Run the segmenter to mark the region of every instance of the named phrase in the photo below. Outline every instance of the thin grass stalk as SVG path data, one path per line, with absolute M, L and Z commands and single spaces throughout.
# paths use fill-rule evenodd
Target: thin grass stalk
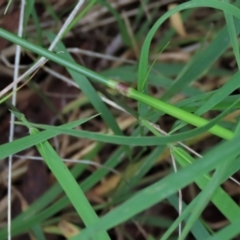
M 172 105 L 159 100 L 140 92 L 121 83 L 119 83 L 110 79 L 107 79 L 91 70 L 88 69 L 74 62 L 68 60 L 62 57 L 61 58 L 61 54 L 57 54 L 49 51 L 41 47 L 27 41 L 1 28 L 0 29 L 0 36 L 14 43 L 19 45 L 44 57 L 65 67 L 80 73 L 94 80 L 99 83 L 116 90 L 122 94 L 128 97 L 149 105 L 154 108 L 192 125 L 198 127 L 204 126 L 209 121 L 200 117 L 178 108 Z M 209 131 L 213 134 L 227 140 L 231 139 L 233 136 L 233 132 L 229 130 L 218 125 L 214 125 Z
M 61 28 L 58 33 L 56 37 L 51 43 L 51 44 L 48 49 L 51 51 L 52 51 L 57 43 L 63 36 L 64 32 L 69 25 L 72 21 L 72 20 L 79 10 L 84 2 L 84 0 L 79 0 L 75 7 L 70 14 Z M 41 56 L 38 60 L 38 61 L 33 64 L 29 69 L 16 80 L 17 83 L 21 81 L 41 66 L 45 61 L 44 56 Z M 0 95 L 5 93 L 11 89 L 13 87 L 12 84 L 9 84 L 5 89 L 1 91 Z M 8 89 L 7 91 L 5 90 Z
M 11 216 L 11 212 L 12 204 L 11 206 L 12 194 L 12 161 L 13 157 L 11 154 L 8 159 L 8 184 L 7 182 L 8 190 L 7 207 L 8 211 L 7 212 L 8 240 L 11 240 L 12 236 L 11 235 L 11 223 L 12 219 Z M 16 48 L 14 69 L 13 88 L 12 100 L 11 101 L 14 106 L 16 105 L 17 97 L 17 81 L 19 73 L 19 68 L 21 56 L 21 46 L 18 45 Z M 18 35 L 20 37 L 22 37 L 23 33 L 24 18 L 25 2 L 26 1 L 22 0 L 20 6 L 20 14 L 19 18 Z M 10 125 L 9 138 L 9 142 L 12 142 L 14 139 L 14 130 L 15 126 L 14 121 L 15 121 L 15 117 L 13 113 L 11 113 L 10 120 L 11 118 Z

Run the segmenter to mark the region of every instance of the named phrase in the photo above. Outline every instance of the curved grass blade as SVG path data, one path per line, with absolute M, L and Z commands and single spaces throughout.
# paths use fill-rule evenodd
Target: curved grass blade
M 196 119 L 200 119 L 203 126 L 199 128 L 183 133 L 177 134 L 172 136 L 158 137 L 133 137 L 113 136 L 85 131 L 73 131 L 57 127 L 48 126 L 36 124 L 31 125 L 38 127 L 53 130 L 49 132 L 45 131 L 32 136 L 28 136 L 0 146 L 0 159 L 2 159 L 10 155 L 10 154 L 14 154 L 20 151 L 37 144 L 59 134 L 63 133 L 68 134 L 72 136 L 89 138 L 90 139 L 104 142 L 108 142 L 122 145 L 123 142 L 128 145 L 139 146 L 149 146 L 165 144 L 173 142 L 180 141 L 191 138 L 208 130 L 211 131 L 227 140 L 233 137 L 234 133 L 228 130 L 217 125 L 216 124 L 230 111 L 232 106 L 230 107 L 213 120 L 209 122 L 206 120 L 199 117 Z M 189 114 L 193 117 L 194 115 Z M 63 126 L 68 126 L 67 124 Z
M 204 132 L 208 129 L 215 125 L 216 121 L 219 121 L 222 117 L 220 114 L 219 116 L 207 124 L 202 127 L 182 133 L 176 134 L 171 136 L 157 137 L 125 137 L 113 135 L 104 134 L 92 132 L 79 130 L 70 130 L 62 128 L 51 126 L 35 124 L 32 125 L 34 126 L 48 130 L 56 131 L 56 134 L 66 134 L 71 136 L 85 138 L 97 141 L 105 142 L 114 144 L 118 144 L 122 145 L 123 141 L 125 145 L 134 146 L 149 146 L 162 145 L 175 142 L 182 140 L 182 141 L 196 136 Z M 231 139 L 233 136 L 233 132 L 229 131 L 226 139 Z M 40 133 L 36 136 L 43 139 L 45 138 L 43 134 Z M 33 137 L 32 139 L 36 141 Z M 19 140 L 13 141 L 15 142 Z M 1 145 L 0 148 L 1 150 Z M 0 155 L 1 157 L 1 152 Z
M 222 10 L 228 13 L 233 15 L 239 19 L 239 9 L 234 6 L 227 3 L 220 2 L 212 0 L 204 0 L 200 1 L 191 1 L 181 4 L 167 12 L 163 16 L 159 18 L 149 32 L 143 44 L 142 49 L 138 71 L 139 91 L 144 90 L 144 79 L 148 71 L 148 64 L 150 45 L 153 38 L 156 32 L 163 22 L 175 13 L 186 9 L 200 7 L 210 7 Z M 224 51 L 227 47 L 230 39 L 226 39 L 227 29 L 224 29 L 212 43 L 202 56 L 198 58 L 194 66 L 188 71 L 175 83 L 172 86 L 163 97 L 164 99 L 168 98 L 175 93 L 180 90 L 191 81 L 197 78 L 196 77 L 207 69 L 206 65 L 207 66 L 211 65 Z M 238 26 L 236 31 L 240 32 L 240 27 Z M 215 52 L 209 50 L 215 49 Z
M 0 159 L 6 158 L 10 154 L 14 154 L 20 151 L 37 144 L 59 134 L 65 134 L 77 137 L 85 138 L 98 141 L 105 142 L 122 145 L 123 141 L 125 145 L 134 146 L 148 146 L 163 145 L 174 142 L 181 141 L 191 138 L 206 131 L 210 129 L 217 128 L 224 129 L 215 124 L 219 122 L 226 113 L 227 109 L 226 111 L 219 115 L 219 116 L 202 127 L 186 132 L 178 134 L 172 136 L 156 137 L 134 137 L 112 136 L 110 135 L 78 130 L 69 130 L 65 128 L 68 124 L 64 125 L 63 124 L 64 128 L 37 124 L 31 124 L 33 126 L 46 129 L 51 131 L 44 131 L 37 134 L 31 136 L 27 136 L 9 143 L 4 144 L 0 146 Z M 223 137 L 227 140 L 233 137 L 234 133 L 229 130 L 225 129 Z M 74 124 L 78 123 L 77 120 Z
M 15 42 L 23 47 L 25 47 L 50 59 L 70 69 L 83 74 L 111 88 L 118 90 L 122 94 L 127 96 L 133 99 L 146 103 L 150 106 L 156 109 L 178 118 L 181 120 L 189 123 L 196 126 L 202 126 L 207 123 L 207 120 L 201 118 L 183 110 L 175 107 L 171 105 L 147 95 L 139 92 L 133 89 L 129 88 L 124 85 L 117 83 L 112 80 L 106 79 L 100 75 L 99 75 L 94 72 L 64 58 L 47 50 L 46 50 L 12 34 L 7 31 L 0 28 L 0 35 L 9 40 Z M 229 139 L 232 135 L 227 129 L 217 126 L 215 126 L 209 131 L 220 137 Z M 236 14 L 239 10 L 234 8 L 230 10 L 236 10 L 232 13 Z M 221 4 L 220 7 L 224 7 Z
M 38 134 L 31 136 L 24 137 L 20 139 L 11 142 L 12 144 L 9 143 L 3 144 L 0 146 L 0 160 L 2 160 L 6 157 L 10 155 L 12 150 L 12 154 L 14 154 L 23 150 L 27 148 L 35 145 L 41 142 L 53 137 L 57 135 L 56 132 L 57 131 L 44 131 L 40 133 L 43 136 L 39 138 L 39 134 Z M 62 125 L 61 127 L 68 129 L 70 129 L 78 126 L 90 120 L 93 117 L 89 117 L 91 118 L 82 119 L 69 123 Z

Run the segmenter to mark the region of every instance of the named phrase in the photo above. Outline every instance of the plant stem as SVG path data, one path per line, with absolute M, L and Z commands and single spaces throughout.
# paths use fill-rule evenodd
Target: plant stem
M 40 55 L 67 68 L 68 68 L 84 75 L 94 80 L 99 83 L 103 84 L 106 86 L 119 91 L 122 94 L 128 97 L 149 105 L 150 106 L 156 109 L 164 112 L 174 117 L 197 127 L 200 127 L 208 123 L 208 120 L 200 117 L 178 108 L 172 105 L 162 101 L 140 92 L 134 89 L 130 88 L 124 84 L 108 79 L 107 79 L 91 70 L 79 65 L 75 62 L 67 60 L 59 54 L 54 53 L 47 50 L 15 35 L 1 28 L 0 29 L 0 36 L 8 40 Z M 218 125 L 216 125 L 208 130 L 215 135 L 227 140 L 231 139 L 233 136 L 233 132 L 229 130 Z
M 179 119 L 192 125 L 197 127 L 201 127 L 209 123 L 209 121 L 205 119 L 188 112 L 172 105 L 162 101 L 154 98 L 150 96 L 139 92 L 134 89 L 130 88 L 129 88 L 128 92 L 128 96 L 135 100 L 143 102 L 154 108 Z M 233 136 L 233 132 L 229 130 L 218 125 L 216 125 L 209 129 L 209 132 L 213 133 L 215 135 L 227 140 L 230 140 Z

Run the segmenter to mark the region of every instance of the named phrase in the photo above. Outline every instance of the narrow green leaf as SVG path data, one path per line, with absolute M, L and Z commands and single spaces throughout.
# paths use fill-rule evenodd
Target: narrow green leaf
M 142 190 L 134 196 L 110 212 L 100 219 L 100 221 L 83 231 L 78 235 L 70 239 L 72 240 L 77 240 L 86 239 L 94 235 L 98 232 L 107 230 L 123 222 L 137 214 L 142 211 L 159 202 L 195 180 L 197 178 L 212 170 L 220 165 L 230 156 L 233 158 L 239 154 L 239 148 L 238 143 L 240 140 L 239 136 L 235 138 L 219 145 L 215 149 L 208 153 L 203 157 L 201 161 L 198 161 L 191 165 L 181 170 L 173 175 L 170 175 L 146 188 Z
M 25 8 L 24 19 L 24 28 L 26 28 L 28 22 L 31 14 L 34 8 L 34 6 L 35 0 L 26 0 Z
M 74 80 L 75 80 L 79 87 L 87 97 L 95 108 L 101 115 L 103 119 L 113 131 L 114 133 L 118 135 L 122 135 L 122 132 L 119 127 L 115 119 L 112 114 L 103 102 L 95 90 L 92 85 L 85 76 L 72 70 L 68 69 L 67 69 L 70 74 Z M 66 59 L 72 62 L 74 62 L 74 60 L 65 47 L 60 41 L 56 46 L 55 48 L 57 52 L 64 52 L 60 55 Z M 50 42 L 51 41 L 55 38 L 55 35 L 49 32 L 46 33 L 46 34 Z
M 78 214 L 84 222 L 85 226 L 89 226 L 94 223 L 98 221 L 98 217 L 84 194 L 82 190 L 77 183 L 67 167 L 49 143 L 46 141 L 36 145 L 39 152 L 44 159 L 49 168 L 52 172 L 60 184 L 73 205 L 76 210 Z M 105 240 L 110 239 L 107 233 L 103 232 L 93 239 Z M 30 134 L 34 135 L 39 131 L 35 128 L 30 129 Z
M 240 71 L 240 62 L 239 49 L 238 38 L 233 18 L 231 14 L 227 13 L 224 13 L 225 17 L 229 34 L 229 35 L 233 49 L 234 54 L 237 62 L 238 68 Z M 230 1 L 228 0 L 224 0 L 222 1 L 227 3 Z
M 197 219 L 193 226 L 191 230 L 192 233 L 196 239 L 197 240 L 201 240 L 210 236 L 210 234 L 206 228 L 203 224 L 201 219 Z M 173 205 L 176 210 L 177 212 L 179 208 L 179 200 L 177 196 L 173 195 L 169 197 L 168 196 L 168 201 Z M 182 201 L 183 209 L 183 213 L 184 211 L 188 205 L 187 205 Z M 180 225 L 179 224 L 178 222 L 176 226 Z M 167 229 L 168 231 L 171 226 L 168 226 L 170 227 Z M 173 230 L 175 229 L 174 227 Z M 188 219 L 187 217 L 186 219 Z
M 239 88 L 240 87 L 240 83 L 239 79 L 240 75 L 240 72 L 237 72 L 232 78 L 219 89 L 215 91 L 211 95 L 200 107 L 200 108 L 195 111 L 194 114 L 199 116 L 205 113 L 210 110 L 211 110 L 218 104 L 222 101 L 235 90 Z M 187 123 L 181 123 L 179 126 L 175 127 L 173 131 L 171 131 L 171 133 L 187 125 L 185 124 Z M 237 100 L 236 101 L 236 106 L 240 101 L 240 99 L 239 99 Z
M 32 228 L 33 233 L 34 235 L 37 239 L 38 240 L 46 240 L 46 238 L 40 225 L 38 225 L 40 224 L 36 225 L 33 227 Z
M 233 222 L 240 214 L 240 209 L 237 205 L 225 191 L 220 187 L 215 191 L 215 192 L 212 198 L 212 201 L 216 206 L 228 220 Z M 174 155 L 179 164 L 183 167 L 186 167 L 195 162 L 195 161 L 187 152 L 180 148 L 175 148 L 173 152 Z M 200 187 L 200 189 L 204 190 L 208 184 L 211 178 L 209 175 L 204 175 L 200 177 L 195 179 L 196 184 Z M 227 159 L 230 163 L 235 158 L 231 159 L 229 155 Z M 200 162 L 203 159 L 199 159 Z M 221 204 L 224 202 L 226 204 Z M 227 170 L 227 168 L 224 169 Z M 225 150 L 220 150 L 223 151 Z
M 57 183 L 48 190 L 25 211 L 12 220 L 11 226 L 12 230 L 12 236 L 16 236 L 18 234 L 23 233 L 34 227 L 34 225 L 44 221 L 58 212 L 62 209 L 69 204 L 69 200 L 66 195 L 59 200 L 55 200 L 62 194 L 62 189 L 58 183 Z M 80 164 L 82 165 L 77 165 L 72 169 L 72 173 L 75 178 L 79 176 L 85 169 L 87 165 Z M 85 157 L 91 160 L 95 156 L 100 149 L 102 144 L 98 144 L 94 150 Z M 0 239 L 7 235 L 7 229 L 6 227 L 0 230 Z M 98 168 L 97 172 L 101 172 L 102 168 Z M 86 187 L 82 184 L 81 187 L 82 186 L 86 192 Z M 90 178 L 90 182 L 93 180 L 91 175 Z M 24 219 L 24 221 L 21 220 Z
M 228 159 L 228 161 L 227 161 L 217 168 L 213 175 L 212 179 L 209 182 L 199 195 L 197 196 L 198 200 L 198 201 L 190 216 L 185 225 L 180 238 L 179 240 L 184 240 L 187 236 L 188 233 L 197 219 L 199 218 L 199 216 L 203 210 L 206 206 L 208 202 L 216 191 L 220 184 L 223 176 L 226 171 L 226 169 L 231 163 L 234 159 Z M 218 200 L 220 200 L 221 205 L 227 204 L 222 197 L 223 196 L 219 196 Z M 240 209 L 236 204 L 236 208 L 238 211 L 238 218 L 240 215 Z M 232 205 L 227 207 L 231 208 L 232 207 L 233 203 Z
M 12 154 L 14 154 L 21 151 L 25 149 L 33 146 L 41 142 L 58 135 L 59 134 L 55 132 L 57 131 L 44 131 L 40 133 L 32 136 L 23 137 L 23 138 L 16 140 L 13 141 L 9 143 L 3 144 L 0 147 L 0 159 L 2 160 L 6 157 Z M 88 121 L 92 118 L 86 118 L 62 125 L 61 127 L 68 129 L 69 128 L 73 128 Z
M 128 46 L 132 45 L 131 44 L 131 43 L 128 32 L 127 31 L 127 27 L 126 27 L 121 15 L 118 12 L 118 11 L 109 4 L 108 1 L 102 0 L 97 0 L 99 3 L 100 4 L 106 7 L 109 11 L 115 18 L 116 19 L 123 43 L 124 43 Z
M 156 109 L 164 112 L 196 126 L 202 126 L 207 123 L 207 120 L 203 119 L 181 109 L 175 107 L 162 101 L 157 100 L 152 97 L 132 89 L 126 87 L 111 80 L 105 78 L 99 75 L 94 72 L 66 59 L 55 54 L 42 48 L 28 42 L 20 38 L 15 35 L 8 32 L 0 28 L 0 36 L 4 36 L 7 39 L 14 42 L 17 41 L 17 43 L 24 47 L 25 47 L 38 53 L 72 70 L 82 73 L 89 77 L 94 79 L 99 82 L 111 88 L 116 89 L 121 93 L 141 102 L 149 104 L 152 107 Z M 233 134 L 226 129 L 218 126 L 214 126 L 210 131 L 216 135 L 226 139 L 230 139 Z M 231 9 L 235 15 L 239 11 L 234 8 Z M 223 8 L 220 4 L 220 7 Z M 192 2 L 196 3 L 195 1 Z

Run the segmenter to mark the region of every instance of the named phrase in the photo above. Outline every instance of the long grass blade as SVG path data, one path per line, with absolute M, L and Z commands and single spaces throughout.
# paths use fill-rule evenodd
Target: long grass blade
M 199 177 L 219 166 L 230 156 L 235 158 L 239 153 L 239 148 L 236 142 L 240 141 L 240 136 L 221 144 L 214 149 L 203 157 L 201 161 L 198 161 L 191 165 L 181 170 L 174 175 L 170 175 L 146 188 L 124 203 L 103 217 L 101 219 L 98 223 L 83 231 L 76 237 L 72 238 L 72 240 L 79 239 L 77 240 L 85 239 L 94 235 L 100 231 L 109 229 L 123 222 L 137 214 L 169 196 L 185 186 Z
M 44 159 L 49 168 L 55 176 L 57 180 L 60 184 L 73 205 L 76 210 L 78 214 L 84 222 L 85 226 L 89 226 L 94 223 L 98 221 L 98 217 L 89 202 L 76 181 L 64 163 L 57 154 L 49 143 L 46 141 L 36 145 L 39 152 Z M 93 239 L 105 240 L 110 239 L 107 233 L 103 232 Z M 30 134 L 34 135 L 39 131 L 35 128 L 30 128 Z

